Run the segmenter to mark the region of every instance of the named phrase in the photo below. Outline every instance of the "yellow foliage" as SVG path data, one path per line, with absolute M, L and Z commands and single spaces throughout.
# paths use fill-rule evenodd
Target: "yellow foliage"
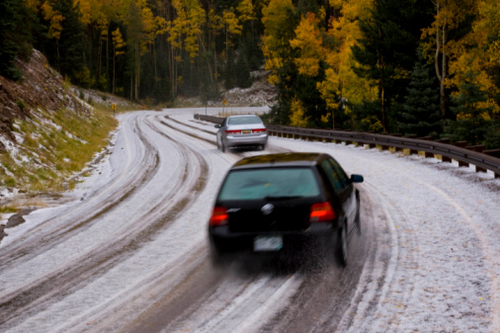
M 97 28 L 100 32 L 100 36 L 101 40 L 106 40 L 108 37 L 108 27 L 109 23 L 106 17 L 102 12 L 97 22 Z
M 335 110 L 338 106 L 338 98 L 341 94 L 340 88 L 342 87 L 341 78 L 335 72 L 331 67 L 325 71 L 325 80 L 317 83 L 317 87 L 320 92 L 322 97 L 325 101 L 328 107 Z
M 282 54 L 283 50 L 290 45 L 289 41 L 280 37 L 283 35 L 282 30 L 289 24 L 290 18 L 288 14 L 294 11 L 294 7 L 291 0 L 271 0 L 268 5 L 263 8 L 263 16 L 262 21 L 265 27 L 265 32 L 262 38 L 263 42 L 262 50 L 266 59 L 265 68 L 274 72 L 269 78 L 270 83 L 275 84 L 279 82 L 279 78 L 277 75 L 277 71 L 282 67 L 284 58 Z
M 120 31 L 118 27 L 116 30 L 112 32 L 112 41 L 115 51 L 114 51 L 116 56 L 120 55 L 125 53 L 125 52 L 121 50 L 126 44 L 123 39 Z
M 487 52 L 487 55 L 490 62 L 495 65 L 500 66 L 500 42 L 498 39 L 491 44 Z
M 92 3 L 94 1 L 90 0 L 75 0 L 75 4 L 79 9 L 81 15 L 80 16 L 80 22 L 86 26 L 90 25 L 92 21 L 92 17 L 93 7 L 95 11 L 96 6 Z
M 294 8 L 291 0 L 270 0 L 269 4 L 262 9 L 263 15 L 262 21 L 266 29 L 266 34 L 276 36 L 280 35 L 279 32 L 283 27 L 287 26 L 289 19 L 288 12 L 293 12 Z
M 305 117 L 305 109 L 301 102 L 299 100 L 295 99 L 293 99 L 291 105 L 291 112 L 290 116 L 291 126 L 304 127 L 306 127 L 309 119 L 311 117 Z
M 177 17 L 174 21 L 168 21 L 164 29 L 168 34 L 167 41 L 169 41 L 173 47 L 179 49 L 183 47 L 189 54 L 190 58 L 194 58 L 198 55 L 199 47 L 198 41 L 201 34 L 201 27 L 205 20 L 205 12 L 198 2 L 197 0 L 173 0 L 172 4 L 176 11 Z
M 23 2 L 25 7 L 35 13 L 39 12 L 38 11 L 39 6 L 42 0 L 24 0 Z
M 325 72 L 325 80 L 316 84 L 319 90 L 328 107 L 334 109 L 338 107 L 338 98 L 343 98 L 354 104 L 358 104 L 364 101 L 372 101 L 376 99 L 378 90 L 376 82 L 366 79 L 358 77 L 352 70 L 352 65 L 361 66 L 356 63 L 352 57 L 351 48 L 362 35 L 359 25 L 359 20 L 368 21 L 371 16 L 370 10 L 373 4 L 373 0 L 330 0 L 330 5 L 341 12 L 338 19 L 333 19 L 330 24 L 330 28 L 327 33 L 333 37 L 339 44 L 335 49 L 328 51 L 325 60 L 329 67 Z M 343 112 L 349 113 L 350 111 L 347 106 Z
M 313 77 L 318 75 L 320 64 L 324 57 L 324 51 L 322 47 L 322 37 L 318 25 L 319 21 L 313 13 L 308 13 L 306 17 L 302 17 L 298 27 L 295 30 L 296 37 L 290 41 L 290 45 L 294 48 L 300 49 L 300 57 L 293 60 L 297 66 L 299 74 Z
M 498 40 L 491 43 L 489 41 L 491 37 L 497 37 L 500 26 L 500 5 L 497 1 L 479 0 L 467 0 L 462 8 L 457 8 L 449 5 L 448 14 L 451 9 L 455 11 L 454 17 L 458 20 L 464 20 L 467 13 L 476 15 L 476 19 L 472 26 L 472 30 L 458 41 L 449 41 L 446 46 L 449 57 L 449 75 L 445 82 L 448 87 L 460 89 L 461 83 L 465 81 L 467 72 L 471 71 L 478 74 L 474 82 L 481 87 L 481 90 L 487 92 L 488 100 L 477 107 L 492 107 L 493 113 L 500 113 L 500 108 L 494 99 L 500 92 L 492 77 L 489 74 L 494 67 L 500 65 L 500 44 Z M 454 93 L 456 96 L 459 92 Z
M 383 126 L 380 120 L 374 115 L 371 115 L 361 120 L 362 123 L 366 126 L 367 126 L 369 131 L 374 132 L 382 132 L 383 130 Z
M 329 123 L 331 114 L 329 113 L 328 113 L 324 115 L 321 115 L 321 122 L 326 124 Z
M 226 32 L 226 34 L 232 34 L 237 35 L 241 34 L 242 28 L 242 26 L 238 17 L 232 10 L 224 10 L 222 17 L 221 23 L 223 27 Z
M 239 18 L 240 22 L 244 23 L 244 22 L 255 19 L 254 12 L 254 8 L 253 4 L 251 0 L 241 0 L 236 9 L 239 14 Z
M 342 0 L 329 0 L 329 2 L 330 6 L 337 10 L 340 10 L 342 8 L 343 4 L 346 1 Z
M 49 30 L 48 33 L 51 38 L 59 39 L 62 29 L 61 23 L 65 19 L 59 11 L 53 9 L 50 5 L 48 1 L 45 1 L 42 6 L 42 10 L 44 15 L 44 19 L 50 22 Z

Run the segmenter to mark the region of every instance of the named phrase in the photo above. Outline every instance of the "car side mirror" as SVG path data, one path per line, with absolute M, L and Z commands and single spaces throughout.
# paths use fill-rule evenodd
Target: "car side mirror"
M 213 126 L 216 128 L 221 128 L 221 124 L 217 124 Z
M 353 174 L 350 179 L 351 183 L 360 183 L 364 181 L 364 180 L 363 176 L 355 174 Z

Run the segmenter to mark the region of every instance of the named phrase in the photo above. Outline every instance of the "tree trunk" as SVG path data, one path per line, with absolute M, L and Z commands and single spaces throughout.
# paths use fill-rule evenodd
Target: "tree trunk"
M 135 49 L 136 57 L 136 64 L 135 87 L 134 89 L 135 95 L 136 100 L 140 99 L 139 98 L 140 75 L 140 47 L 139 43 L 136 43 Z
M 447 57 L 445 46 L 447 40 L 446 31 L 446 19 L 445 22 L 441 28 L 439 27 L 436 28 L 436 43 L 435 64 L 435 68 L 437 77 L 439 81 L 440 87 L 440 111 L 442 119 L 446 118 L 445 117 L 446 111 L 446 99 L 444 82 L 447 76 L 447 71 L 446 67 Z M 436 4 L 437 14 L 439 14 L 440 8 L 438 1 Z M 439 54 L 441 50 L 441 71 L 439 65 Z
M 380 87 L 381 108 L 382 114 L 382 121 L 383 131 L 387 133 L 386 118 L 385 93 L 385 66 L 383 52 L 384 51 L 382 47 L 379 49 L 380 59 L 381 78 Z M 380 25 L 379 27 L 379 39 L 381 43 L 382 41 L 382 33 Z
M 115 62 L 116 64 L 116 51 L 114 47 L 113 50 L 113 68 L 112 85 L 112 94 L 115 94 L 115 73 L 116 67 Z

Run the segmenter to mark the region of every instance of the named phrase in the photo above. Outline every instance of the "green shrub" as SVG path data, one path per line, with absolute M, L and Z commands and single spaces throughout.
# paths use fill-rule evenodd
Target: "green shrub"
M 25 105 L 23 101 L 21 100 L 17 100 L 16 103 L 18 107 L 22 110 L 26 109 L 25 108 Z
M 16 180 L 14 178 L 10 177 L 5 180 L 4 185 L 7 187 L 15 187 L 16 185 Z

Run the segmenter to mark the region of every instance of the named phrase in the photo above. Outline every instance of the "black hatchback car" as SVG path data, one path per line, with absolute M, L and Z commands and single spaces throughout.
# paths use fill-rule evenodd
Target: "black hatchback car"
M 326 245 L 327 251 L 321 253 L 331 253 L 344 267 L 347 263 L 348 253 L 348 237 L 359 224 L 360 214 L 360 191 L 352 185 L 363 181 L 363 177 L 359 175 L 348 176 L 334 158 L 327 154 L 319 153 L 286 153 L 255 156 L 242 159 L 229 170 L 222 184 L 216 199 L 208 229 L 212 258 L 216 264 L 229 253 L 245 251 L 278 253 L 299 250 L 318 245 Z

